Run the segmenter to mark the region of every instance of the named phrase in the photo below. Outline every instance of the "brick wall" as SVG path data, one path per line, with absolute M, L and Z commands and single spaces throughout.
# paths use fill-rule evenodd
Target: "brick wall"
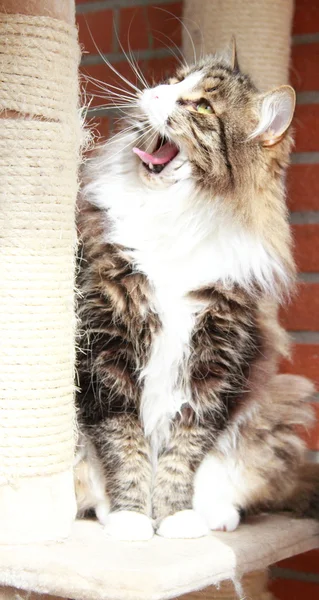
M 319 4 L 318 0 L 296 0 L 293 34 L 291 81 L 297 92 L 297 105 L 295 121 L 296 145 L 288 178 L 288 199 L 295 239 L 295 254 L 299 270 L 299 293 L 288 308 L 282 311 L 282 322 L 291 333 L 294 340 L 293 363 L 283 363 L 283 371 L 302 374 L 318 382 L 319 376 L 318 362 L 319 356 Z M 93 42 L 89 29 L 100 52 L 126 77 L 134 82 L 135 78 L 123 55 L 121 44 L 126 51 L 131 48 L 147 78 L 159 79 L 174 67 L 176 60 L 172 54 L 181 44 L 181 28 L 178 21 L 165 10 L 180 18 L 182 11 L 182 1 L 159 0 L 155 3 L 150 0 L 78 0 L 77 5 L 77 17 L 81 41 L 86 51 L 83 57 L 82 68 L 83 73 L 114 85 L 119 83 L 110 70 L 106 67 Z M 319 550 L 282 562 L 273 568 L 273 589 L 280 600 L 313 600 L 319 596 Z M 107 101 L 94 97 L 88 112 L 88 117 L 102 136 L 107 136 L 116 126 L 117 112 L 110 107 L 96 108 Z M 310 458 L 319 462 L 319 425 L 307 434 L 307 441 L 310 451 Z M 99 93 L 95 87 L 87 83 L 88 96 L 91 92 Z M 313 403 L 319 417 L 318 395 Z M 114 22 L 117 34 L 112 26 Z
M 297 104 L 294 122 L 295 132 L 295 151 L 292 157 L 292 165 L 288 174 L 288 200 L 295 240 L 295 255 L 299 271 L 299 294 L 287 309 L 282 311 L 282 321 L 286 328 L 291 332 L 295 343 L 292 364 L 284 364 L 283 369 L 287 372 L 298 373 L 309 377 L 318 384 L 319 376 L 319 4 L 318 0 L 296 0 L 293 28 L 293 40 L 291 70 L 291 82 L 297 92 Z M 273 591 L 280 600 L 314 600 L 319 597 L 319 549 L 281 562 L 272 569 L 274 580 L 272 587 Z M 306 436 L 311 460 L 319 462 L 319 404 L 317 395 L 313 404 L 318 416 L 318 425 Z

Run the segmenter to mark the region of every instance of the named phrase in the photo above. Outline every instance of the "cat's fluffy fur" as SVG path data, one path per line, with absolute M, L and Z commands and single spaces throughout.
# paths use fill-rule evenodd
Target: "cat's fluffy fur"
M 304 446 L 295 430 L 297 425 L 308 425 L 312 415 L 302 400 L 312 393 L 312 385 L 301 378 L 277 375 L 278 362 L 287 349 L 287 340 L 277 321 L 276 304 L 293 283 L 294 271 L 284 195 L 284 172 L 292 142 L 288 130 L 294 107 L 294 93 L 287 85 L 262 96 L 231 59 L 210 56 L 194 66 L 177 72 L 176 77 L 141 94 L 132 117 L 133 129 L 127 134 L 113 138 L 86 166 L 85 183 L 79 206 L 80 261 L 78 278 L 80 331 L 78 361 L 79 378 L 78 411 L 81 434 L 76 472 L 79 513 L 93 508 L 110 535 L 125 539 L 148 539 L 156 527 L 159 534 L 169 537 L 195 537 L 207 533 L 209 529 L 235 529 L 241 511 L 289 506 L 295 510 L 299 477 L 304 458 Z M 152 126 L 153 152 L 159 135 L 175 144 L 180 153 L 159 173 L 144 165 L 132 150 L 135 145 L 149 152 L 145 130 Z M 300 495 L 303 513 L 313 514 L 313 478 L 309 476 L 310 493 Z M 197 111 L 198 104 L 209 103 L 209 115 Z

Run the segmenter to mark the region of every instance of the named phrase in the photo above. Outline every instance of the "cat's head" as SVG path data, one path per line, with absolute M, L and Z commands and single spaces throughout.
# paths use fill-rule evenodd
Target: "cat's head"
M 142 124 L 141 131 L 151 127 L 149 136 L 145 135 L 134 149 L 140 176 L 146 185 L 155 188 L 173 184 L 183 179 L 192 178 L 198 185 L 212 188 L 216 194 L 226 194 L 243 185 L 260 171 L 264 171 L 268 164 L 287 158 L 290 147 L 287 132 L 292 119 L 295 105 L 295 94 L 291 86 L 283 86 L 264 94 L 259 93 L 248 76 L 241 73 L 237 62 L 235 47 L 219 56 L 207 56 L 195 65 L 178 69 L 175 75 L 163 83 L 144 90 L 138 98 L 138 111 Z

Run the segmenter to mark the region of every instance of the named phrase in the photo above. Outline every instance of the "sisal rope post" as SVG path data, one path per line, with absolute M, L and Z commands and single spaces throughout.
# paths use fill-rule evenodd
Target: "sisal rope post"
M 209 0 L 205 1 L 191 0 L 184 0 L 184 10 L 185 24 L 192 38 L 198 55 L 223 50 L 229 43 L 233 35 L 235 36 L 241 70 L 250 74 L 254 82 L 260 90 L 265 90 L 287 83 L 290 52 L 292 19 L 293 15 L 293 0 Z M 186 57 L 189 61 L 193 61 L 193 52 L 190 37 L 184 29 L 183 35 L 184 48 Z
M 68 535 L 76 510 L 72 471 L 74 448 L 74 340 L 75 326 L 74 303 L 74 253 L 76 238 L 74 217 L 81 131 L 78 113 L 78 66 L 80 55 L 74 19 L 75 11 L 74 0 L 5 0 L 0 3 L 0 223 L 1 310 L 0 315 L 1 349 L 0 404 L 0 544 L 62 539 Z

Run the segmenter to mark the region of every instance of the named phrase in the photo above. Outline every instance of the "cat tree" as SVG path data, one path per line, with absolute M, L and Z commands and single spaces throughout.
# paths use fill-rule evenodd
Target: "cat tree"
M 81 129 L 78 111 L 78 75 L 79 51 L 74 23 L 74 0 L 0 0 L 0 68 L 1 222 L 0 245 L 1 291 L 0 488 L 0 586 L 0 598 L 8 600 L 61 597 L 82 600 L 150 600 L 171 598 L 212 585 L 205 593 L 206 598 L 234 598 L 234 583 L 240 593 L 249 593 L 251 599 L 270 598 L 265 590 L 265 567 L 279 559 L 314 548 L 318 543 L 318 528 L 310 521 L 298 521 L 279 516 L 256 518 L 232 534 L 218 534 L 196 540 L 166 540 L 156 537 L 149 542 L 124 543 L 107 540 L 101 527 L 95 522 L 75 521 L 75 502 L 72 475 L 74 444 L 74 337 L 75 323 L 73 294 L 75 233 L 74 214 L 80 156 Z M 236 33 L 243 65 L 256 74 L 256 81 L 263 86 L 285 82 L 287 74 L 292 7 L 290 1 L 226 0 L 222 2 L 201 2 L 186 0 L 186 16 L 201 22 L 207 49 L 213 49 Z M 191 23 L 197 44 L 198 29 Z M 196 592 L 187 598 L 199 597 Z

